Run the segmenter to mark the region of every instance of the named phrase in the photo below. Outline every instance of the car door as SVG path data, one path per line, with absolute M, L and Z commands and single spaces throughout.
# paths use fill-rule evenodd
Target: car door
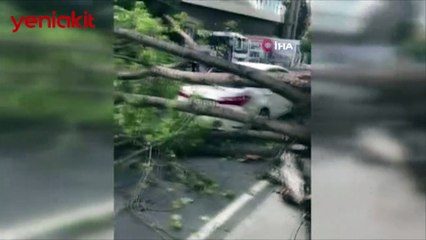
M 273 117 L 276 118 L 288 113 L 292 110 L 293 104 L 287 99 L 275 93 L 273 93 L 271 97 L 271 105 L 273 106 L 274 110 Z
M 265 99 L 266 97 L 268 103 L 268 107 L 270 111 L 271 118 L 276 118 L 281 116 L 291 111 L 292 107 L 292 103 L 287 99 L 275 93 L 268 89 L 265 89 L 269 91 L 265 93 Z M 274 69 L 268 71 L 268 74 L 272 76 L 277 78 L 284 73 L 290 72 L 286 69 Z
M 259 106 L 259 110 L 264 107 L 267 107 L 269 110 L 271 119 L 272 118 L 277 118 L 291 111 L 292 105 L 292 103 L 288 100 L 277 94 L 273 92 L 269 89 L 262 89 L 263 106 Z
M 278 117 L 280 112 L 283 112 L 283 105 L 282 98 L 278 95 L 273 92 L 269 89 L 265 88 L 248 88 L 246 89 L 250 89 L 250 94 L 252 97 L 252 102 L 248 105 L 246 110 L 252 114 L 258 115 L 260 113 L 261 109 L 266 108 L 269 110 L 270 118 L 274 118 Z

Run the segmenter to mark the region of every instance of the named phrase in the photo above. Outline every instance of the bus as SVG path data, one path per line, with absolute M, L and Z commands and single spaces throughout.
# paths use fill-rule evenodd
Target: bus
M 249 49 L 249 42 L 248 38 L 239 33 L 233 32 L 226 32 L 216 31 L 212 32 L 208 39 L 208 43 L 210 47 L 217 56 L 220 56 L 227 60 L 232 62 L 236 62 L 247 61 L 248 57 Z

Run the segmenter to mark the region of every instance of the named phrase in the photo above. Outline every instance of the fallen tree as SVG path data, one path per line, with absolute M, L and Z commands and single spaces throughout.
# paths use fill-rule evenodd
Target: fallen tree
M 310 75 L 282 74 L 279 78 L 271 76 L 265 72 L 231 63 L 222 59 L 207 55 L 198 51 L 192 47 L 183 47 L 140 34 L 129 29 L 116 28 L 115 33 L 119 36 L 168 53 L 190 60 L 196 61 L 225 71 L 228 73 L 198 73 L 182 71 L 161 66 L 155 66 L 136 72 L 120 72 L 117 77 L 121 80 L 130 80 L 141 79 L 152 76 L 159 76 L 193 84 L 216 85 L 238 87 L 258 87 L 267 88 L 300 106 L 309 106 L 309 97 L 300 89 L 309 89 L 310 83 Z M 228 134 L 236 138 L 247 137 L 269 140 L 285 143 L 295 142 L 310 145 L 310 135 L 308 129 L 303 126 L 286 122 L 261 118 L 226 108 L 215 106 L 205 106 L 192 102 L 185 102 L 150 96 L 116 92 L 114 96 L 116 103 L 125 103 L 137 107 L 173 108 L 179 111 L 227 119 L 248 124 L 266 131 L 246 130 L 220 134 Z M 283 166 L 280 171 L 281 181 L 283 185 L 282 195 L 285 200 L 299 204 L 303 204 L 306 198 L 304 177 L 301 165 L 294 154 L 285 152 L 280 157 Z M 269 149 L 259 149 L 259 153 L 269 153 Z M 228 154 L 234 149 L 228 149 L 223 152 Z
M 201 115 L 217 117 L 245 123 L 250 123 L 252 126 L 281 133 L 300 141 L 302 143 L 308 143 L 310 140 L 310 135 L 308 130 L 303 126 L 287 123 L 281 121 L 271 120 L 255 117 L 245 113 L 226 108 L 214 106 L 213 107 L 200 105 L 193 102 L 176 101 L 158 97 L 140 95 L 117 92 L 114 94 L 116 103 L 124 102 L 137 107 L 144 107 L 148 106 L 160 108 L 172 108 L 181 111 Z
M 132 80 L 146 78 L 144 77 L 155 75 L 177 80 L 184 82 L 195 84 L 210 85 L 235 86 L 233 87 L 254 86 L 259 86 L 259 85 L 247 80 L 241 78 L 235 75 L 227 73 L 211 73 L 191 72 L 173 69 L 165 67 L 159 66 L 154 66 L 148 69 L 134 72 L 119 72 L 117 76 L 119 80 Z
M 216 57 L 210 56 L 190 48 L 185 48 L 172 43 L 167 42 L 144 35 L 128 29 L 120 28 L 115 28 L 114 32 L 117 36 L 129 39 L 147 46 L 185 58 L 203 63 L 207 65 L 212 66 L 237 75 L 252 81 L 292 101 L 296 104 L 299 104 L 305 106 L 309 106 L 309 102 L 310 98 L 306 95 L 283 81 L 280 81 L 274 78 L 262 71 L 247 67 L 230 63 L 230 62 Z
M 258 84 L 230 73 L 218 73 L 196 72 L 191 72 L 174 69 L 161 66 L 154 66 L 147 69 L 136 71 L 122 71 L 117 74 L 118 79 L 123 80 L 134 80 L 143 79 L 149 76 L 160 76 L 184 82 L 192 84 L 211 85 L 218 85 L 232 87 L 262 87 Z M 296 88 L 309 89 L 310 87 L 310 81 L 304 79 L 300 79 L 297 74 L 289 73 L 282 73 L 278 79 Z
M 135 54 L 124 49 L 115 51 L 116 54 L 123 54 L 124 64 L 134 61 L 129 58 L 139 58 L 145 61 L 138 64 L 149 67 L 136 72 L 118 72 L 118 88 L 125 92 L 142 92 L 163 97 L 156 97 L 117 92 L 114 97 L 117 105 L 119 124 L 125 128 L 131 129 L 130 134 L 124 131 L 128 135 L 130 140 L 138 140 L 140 135 L 146 135 L 147 139 L 171 139 L 180 147 L 184 142 L 195 143 L 201 154 L 210 153 L 215 153 L 225 157 L 232 155 L 244 157 L 248 165 L 251 161 L 267 160 L 276 165 L 280 163 L 279 158 L 282 148 L 290 149 L 289 145 L 295 142 L 309 144 L 310 138 L 308 129 L 300 125 L 290 123 L 286 121 L 271 120 L 256 117 L 250 114 L 216 106 L 204 106 L 194 102 L 180 102 L 168 99 L 172 92 L 166 88 L 169 83 L 177 86 L 176 82 L 166 80 L 171 79 L 192 84 L 217 85 L 235 87 L 254 87 L 267 88 L 293 102 L 297 106 L 303 105 L 310 102 L 309 95 L 303 93 L 310 85 L 309 79 L 299 77 L 293 74 L 286 74 L 276 77 L 271 76 L 267 73 L 231 63 L 205 54 L 197 50 L 196 44 L 169 16 L 164 16 L 171 26 L 173 31 L 179 34 L 185 42 L 186 47 L 182 47 L 175 44 L 144 36 L 133 31 L 117 28 L 115 32 L 119 38 L 129 40 L 140 46 L 130 46 L 140 50 Z M 211 139 L 205 139 L 204 131 L 197 132 L 191 131 L 186 132 L 187 129 L 197 129 L 181 119 L 185 119 L 187 114 L 183 116 L 172 111 L 150 111 L 155 109 L 146 109 L 139 111 L 132 108 L 121 108 L 123 103 L 127 106 L 142 107 L 169 108 L 198 115 L 207 115 L 247 123 L 248 127 L 256 127 L 263 130 L 257 131 L 244 129 L 226 133 L 222 133 L 221 137 L 243 139 L 251 138 L 277 142 L 280 144 L 273 144 L 256 141 L 252 141 L 245 147 L 240 146 L 242 141 L 237 141 L 238 146 L 231 145 L 228 141 L 218 141 Z M 128 155 L 116 163 L 138 163 L 131 166 L 143 171 L 146 177 L 153 173 L 151 166 L 163 167 L 160 158 L 178 158 L 192 153 L 193 149 L 188 151 L 185 147 L 175 149 L 173 144 L 168 141 L 161 141 L 162 146 L 155 149 L 160 157 L 152 161 L 152 147 L 151 142 L 143 143 Z M 168 53 L 187 61 L 195 61 L 203 65 L 211 66 L 223 70 L 227 73 L 199 73 L 180 71 L 174 67 L 154 66 L 166 62 L 173 61 L 177 58 L 140 58 L 142 51 L 156 54 L 149 47 Z M 286 186 L 294 182 L 295 186 L 289 186 L 286 195 L 288 200 L 300 203 L 304 192 L 296 191 L 300 182 L 296 180 L 286 182 Z M 298 176 L 300 165 L 294 164 L 294 168 L 287 167 L 286 176 Z M 182 166 L 172 167 L 171 173 L 182 173 Z M 168 161 L 171 159 L 163 159 L 167 165 L 179 165 L 177 161 Z M 122 80 L 142 80 L 136 84 L 126 84 Z M 191 185 L 195 182 L 192 178 L 185 177 Z M 218 133 L 212 133 L 213 138 L 219 136 Z M 140 131 L 149 128 L 155 131 Z M 175 34 L 171 38 L 180 40 Z M 139 189 L 138 198 L 143 195 Z M 174 121 L 174 115 L 180 121 Z M 168 135 L 160 138 L 156 135 Z M 155 76 L 164 77 L 165 81 Z M 187 65 L 180 69 L 188 69 Z M 169 117 L 168 113 L 172 113 L 173 117 Z M 152 35 L 159 35 L 154 33 L 148 33 Z M 168 124 L 155 124 L 159 122 Z

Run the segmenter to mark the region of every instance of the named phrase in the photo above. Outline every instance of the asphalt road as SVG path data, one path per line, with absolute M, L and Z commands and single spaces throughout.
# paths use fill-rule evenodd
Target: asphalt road
M 166 231 L 171 235 L 180 239 L 185 239 L 198 232 L 209 231 L 207 225 L 213 225 L 214 231 L 209 232 L 208 239 L 230 239 L 226 236 L 237 236 L 244 237 L 245 229 L 250 228 L 259 235 L 286 238 L 294 234 L 300 222 L 300 214 L 298 210 L 284 204 L 274 191 L 275 187 L 268 185 L 260 190 L 247 201 L 241 201 L 240 197 L 248 195 L 248 190 L 260 182 L 255 175 L 269 169 L 268 163 L 263 162 L 249 163 L 242 163 L 233 159 L 227 160 L 220 158 L 209 158 L 192 158 L 186 160 L 182 163 L 192 169 L 206 174 L 219 184 L 221 191 L 228 191 L 234 194 L 235 198 L 229 199 L 219 195 L 199 194 L 187 191 L 183 186 L 170 182 L 163 182 L 161 186 L 143 192 L 142 196 L 149 202 L 148 206 L 152 209 L 170 209 L 173 201 L 182 198 L 191 198 L 193 202 L 178 210 L 162 212 L 157 212 L 148 210 L 140 213 L 136 216 L 124 208 L 128 200 L 131 183 L 130 178 L 137 182 L 138 174 L 133 174 L 128 170 L 116 174 L 116 209 L 122 209 L 116 213 L 115 238 L 120 239 L 162 239 L 153 228 L 147 226 L 146 223 L 154 223 L 160 228 Z M 170 218 L 171 214 L 178 214 L 182 216 L 183 228 L 179 231 L 170 229 Z M 269 222 L 264 220 L 270 214 Z M 263 223 L 252 224 L 256 222 L 263 221 Z M 277 222 L 271 226 L 270 222 Z M 298 237 L 304 237 L 303 233 Z
M 184 186 L 171 182 L 163 182 L 161 186 L 143 193 L 143 197 L 149 201 L 149 207 L 155 211 L 147 211 L 142 214 L 134 215 L 124 209 L 128 200 L 128 189 L 141 177 L 139 173 L 129 170 L 115 172 L 115 200 L 110 186 L 114 182 L 111 165 L 104 162 L 112 162 L 112 150 L 106 137 L 97 133 L 84 134 L 60 129 L 33 128 L 20 131 L 12 131 L 1 136 L 0 187 L 1 191 L 0 200 L 0 234 L 1 238 L 14 237 L 22 238 L 89 239 L 113 239 L 113 233 L 117 239 L 160 239 L 158 233 L 141 221 L 154 222 L 171 234 L 183 239 L 198 231 L 205 225 L 258 182 L 256 175 L 270 169 L 267 162 L 255 162 L 247 164 L 239 162 L 235 159 L 213 158 L 193 158 L 182 161 L 183 165 L 207 175 L 216 181 L 220 188 L 220 192 L 229 192 L 236 197 L 228 198 L 218 194 L 198 194 L 188 191 Z M 238 228 L 239 223 L 251 218 L 255 212 L 263 212 L 260 206 L 269 207 L 273 205 L 264 203 L 274 195 L 274 187 L 268 185 L 227 219 L 223 225 L 211 234 L 224 238 Z M 170 214 L 178 214 L 182 216 L 183 227 L 181 231 L 175 231 L 170 228 Z M 170 211 L 173 200 L 189 197 L 193 202 L 182 208 L 175 211 Z M 286 211 L 285 205 L 277 199 L 274 204 Z M 115 204 L 115 232 L 112 226 L 113 206 Z M 16 147 L 19 142 L 20 148 Z

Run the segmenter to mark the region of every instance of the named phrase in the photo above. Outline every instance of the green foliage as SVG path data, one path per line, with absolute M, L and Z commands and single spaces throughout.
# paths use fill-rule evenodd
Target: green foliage
M 203 193 L 212 194 L 218 192 L 219 186 L 206 176 L 186 168 L 177 162 L 177 158 L 183 156 L 203 143 L 204 137 L 208 130 L 201 121 L 193 121 L 194 115 L 177 112 L 171 109 L 138 108 L 125 104 L 115 105 L 114 114 L 114 120 L 116 128 L 116 132 L 136 143 L 143 149 L 152 146 L 160 156 L 161 160 L 167 160 L 166 167 L 162 168 L 166 179 L 181 184 L 194 191 Z M 178 60 L 172 56 L 155 50 L 121 40 L 117 40 L 114 52 L 117 56 L 125 56 L 116 60 L 117 69 L 130 70 L 137 70 L 153 65 L 176 63 Z M 137 3 L 134 8 L 128 9 L 115 5 L 115 16 L 116 26 L 129 28 L 154 37 L 168 40 L 171 29 L 163 25 L 160 19 L 154 18 L 147 11 L 143 3 Z M 114 86 L 116 90 L 125 92 L 174 99 L 182 83 L 161 77 L 152 76 L 138 81 L 126 81 L 114 80 Z M 171 229 L 179 230 L 183 227 L 181 218 L 175 214 L 170 220 Z M 177 210 L 188 204 L 188 199 L 178 199 L 171 203 L 172 209 Z M 187 19 L 186 13 L 173 16 L 177 24 L 181 27 L 185 26 Z M 140 166 L 140 170 L 147 174 L 147 170 Z
M 140 33 L 164 40 L 167 38 L 167 28 L 163 26 L 160 19 L 152 17 L 150 13 L 147 10 L 143 2 L 136 2 L 134 8 L 129 10 L 119 6 L 114 6 L 114 26 L 132 29 Z M 132 43 L 125 43 L 118 41 L 119 48 L 113 49 L 116 55 L 126 56 L 131 58 L 146 65 L 165 64 L 171 63 L 176 60 L 172 55 L 161 52 Z M 120 66 L 133 65 L 135 64 L 128 61 L 121 60 L 116 62 Z
M 176 214 L 172 214 L 174 215 L 171 215 L 170 220 L 170 226 L 173 230 L 178 231 L 179 231 L 183 228 L 183 224 L 181 215 Z
M 179 199 L 175 200 L 172 202 L 172 208 L 173 210 L 177 210 L 183 208 L 184 206 L 183 202 Z
M 143 2 L 136 2 L 133 8 L 129 10 L 119 6 L 114 6 L 114 24 L 120 27 L 132 29 L 138 32 L 157 37 L 162 37 L 165 32 L 166 28 L 162 25 L 160 20 L 156 18 L 153 18 L 147 10 Z
M 173 210 L 177 210 L 182 208 L 187 205 L 193 202 L 194 200 L 190 198 L 187 198 L 183 197 L 185 198 L 180 198 L 173 201 L 172 202 L 172 208 Z
M 149 144 L 161 150 L 164 155 L 178 155 L 183 154 L 202 143 L 204 128 L 197 123 L 192 121 L 192 117 L 186 114 L 182 114 L 170 109 L 140 108 L 136 108 L 126 105 L 117 105 L 115 108 L 114 119 L 118 132 L 132 139 L 142 139 L 145 144 Z M 164 25 L 160 19 L 152 17 L 146 8 L 143 2 L 136 2 L 134 8 L 126 9 L 120 6 L 115 6 L 115 12 L 114 17 L 116 26 L 133 29 L 141 33 L 162 39 L 167 39 L 169 29 Z M 117 45 L 122 45 L 114 50 L 116 55 L 126 57 L 126 59 L 117 59 L 116 64 L 118 69 L 134 70 L 153 65 L 176 63 L 177 59 L 171 55 L 149 48 L 143 47 L 137 44 L 131 43 L 124 43 L 118 39 Z M 172 99 L 176 97 L 181 83 L 160 77 L 153 76 L 139 81 L 123 81 L 115 80 L 114 85 L 115 89 L 120 91 Z M 174 16 L 178 24 L 184 24 L 187 19 L 187 15 L 183 13 Z
M 176 14 L 173 16 L 173 18 L 180 27 L 184 27 L 188 22 L 189 17 L 187 13 L 183 12 Z
M 229 20 L 224 23 L 224 26 L 226 31 L 236 32 L 238 32 L 236 31 L 241 32 L 239 28 L 239 25 L 237 21 L 233 20 Z
M 197 34 L 197 42 L 198 42 L 202 45 L 208 45 L 208 41 L 209 37 L 211 34 L 211 32 L 207 30 L 201 29 L 197 29 L 196 36 Z
M 187 168 L 175 161 L 171 161 L 164 170 L 165 170 L 167 180 L 185 185 L 189 189 L 196 192 L 208 194 L 212 194 L 219 193 L 219 185 L 213 180 L 209 178 L 206 174 L 195 171 Z

